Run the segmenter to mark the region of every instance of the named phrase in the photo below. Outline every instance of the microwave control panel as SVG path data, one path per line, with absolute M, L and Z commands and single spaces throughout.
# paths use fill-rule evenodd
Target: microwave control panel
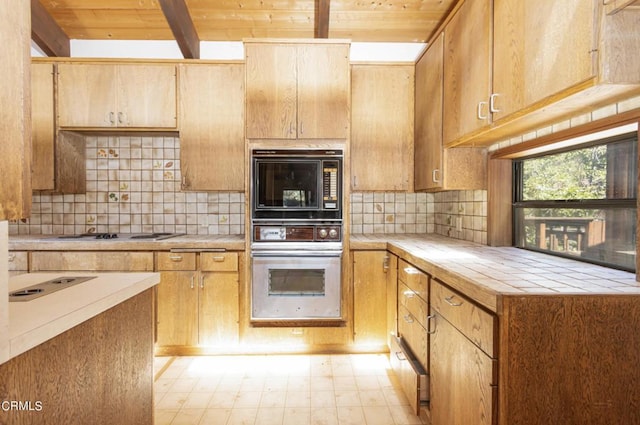
M 254 241 L 259 242 L 289 241 L 302 242 L 322 242 L 326 241 L 336 242 L 341 241 L 342 232 L 340 225 L 285 225 L 281 226 L 265 225 L 254 225 Z
M 325 160 L 322 162 L 323 174 L 323 209 L 339 209 L 339 161 Z

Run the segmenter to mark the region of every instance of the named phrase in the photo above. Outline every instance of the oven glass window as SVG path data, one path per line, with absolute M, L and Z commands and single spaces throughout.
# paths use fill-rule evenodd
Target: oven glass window
M 269 269 L 269 296 L 325 296 L 325 269 Z
M 319 161 L 293 161 L 289 162 L 259 161 L 257 165 L 257 179 L 255 183 L 257 188 L 257 208 L 318 208 L 318 191 Z

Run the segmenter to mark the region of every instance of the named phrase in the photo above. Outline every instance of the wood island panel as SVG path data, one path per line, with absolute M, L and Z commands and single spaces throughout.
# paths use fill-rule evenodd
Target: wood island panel
M 153 271 L 154 265 L 153 252 L 114 252 L 92 251 L 83 252 L 75 251 L 65 251 L 61 252 L 49 251 L 36 251 L 31 253 L 31 271 L 85 270 L 100 271 Z
M 153 404 L 153 290 L 149 289 L 134 297 L 20 355 L 0 366 L 0 400 L 30 402 L 31 410 L 0 410 L 0 423 L 10 425 L 40 425 L 129 424 L 150 425 L 154 423 Z
M 500 383 L 499 398 L 500 414 L 499 423 L 513 425 L 554 425 L 577 424 L 591 425 L 600 424 L 619 425 L 640 423 L 640 411 L 637 407 L 640 399 L 640 313 L 638 296 L 590 295 L 552 296 L 503 297 L 503 311 L 500 341 Z

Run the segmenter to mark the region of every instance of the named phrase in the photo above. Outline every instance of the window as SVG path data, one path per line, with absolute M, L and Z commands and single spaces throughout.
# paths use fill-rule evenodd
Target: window
M 515 246 L 604 265 L 635 272 L 636 257 L 637 175 L 638 160 L 636 132 L 571 148 L 520 159 L 514 162 L 514 224 Z

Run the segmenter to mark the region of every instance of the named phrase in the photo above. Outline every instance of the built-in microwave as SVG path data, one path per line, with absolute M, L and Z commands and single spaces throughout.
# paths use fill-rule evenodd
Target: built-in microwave
M 252 188 L 251 193 L 252 219 L 297 220 L 342 220 L 342 176 L 343 154 L 342 150 L 311 149 L 306 150 L 294 149 L 278 149 L 274 150 L 254 149 L 252 153 Z

